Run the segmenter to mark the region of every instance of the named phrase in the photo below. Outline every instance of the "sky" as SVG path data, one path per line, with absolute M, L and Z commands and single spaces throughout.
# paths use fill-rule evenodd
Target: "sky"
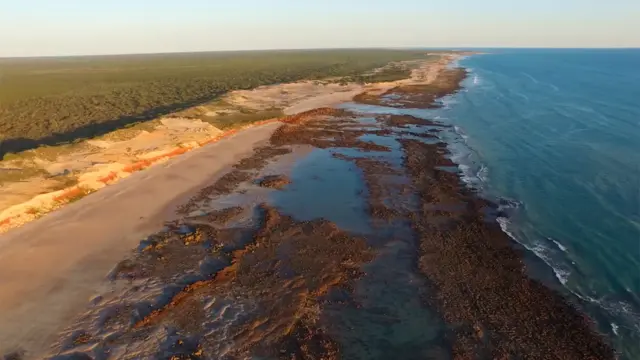
M 49 56 L 260 49 L 381 47 L 640 47 L 640 0 L 426 0 L 180 0 L 0 0 L 0 57 L 15 56 Z

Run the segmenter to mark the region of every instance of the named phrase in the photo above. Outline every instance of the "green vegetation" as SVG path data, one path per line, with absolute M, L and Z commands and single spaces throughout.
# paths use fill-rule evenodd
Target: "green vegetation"
M 23 181 L 32 178 L 40 176 L 43 177 L 47 176 L 49 174 L 43 169 L 39 168 L 35 166 L 27 166 L 29 165 L 18 168 L 4 169 L 0 169 L 0 186 L 2 186 L 6 183 L 10 183 Z
M 97 138 L 99 140 L 112 141 L 117 142 L 130 140 L 134 138 L 144 131 L 150 132 L 154 131 L 157 127 L 161 125 L 160 120 L 153 120 L 126 124 L 123 128 L 115 130 Z
M 384 81 L 407 75 L 407 69 L 393 68 L 377 73 L 369 73 L 374 69 L 392 62 L 424 58 L 424 52 L 392 50 L 312 50 L 306 51 L 263 51 L 80 57 L 54 58 L 0 59 L 0 157 L 6 153 L 34 148 L 40 145 L 52 145 L 102 135 L 127 125 L 151 119 L 209 101 L 231 90 L 252 88 L 262 85 L 308 79 L 322 79 L 330 77 L 354 77 L 369 72 L 367 76 L 357 78 L 362 82 Z M 239 114 L 238 121 L 247 121 L 267 114 Z
M 214 117 L 204 117 L 203 120 L 222 130 L 228 129 L 234 127 L 239 127 L 250 124 L 254 122 L 285 116 L 281 109 L 271 109 L 259 111 L 249 111 L 246 109 L 242 109 L 241 111 L 229 113 L 230 114 L 220 114 Z
M 396 64 L 392 64 L 383 68 L 378 71 L 366 74 L 344 77 L 338 82 L 346 84 L 346 83 L 353 82 L 364 84 L 368 83 L 389 82 L 409 78 L 411 74 L 411 69 L 407 66 Z
M 77 176 L 71 173 L 64 175 L 59 175 L 52 178 L 58 181 L 58 183 L 49 189 L 52 191 L 56 191 L 66 189 L 76 185 L 79 183 Z

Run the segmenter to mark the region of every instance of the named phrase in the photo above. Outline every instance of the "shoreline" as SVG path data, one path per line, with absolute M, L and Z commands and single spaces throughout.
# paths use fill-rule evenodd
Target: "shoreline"
M 455 176 L 458 182 L 463 182 L 464 184 L 460 191 L 460 195 L 474 199 L 481 204 L 480 206 L 488 207 L 491 214 L 489 216 L 490 220 L 486 220 L 487 214 L 482 214 L 480 210 L 476 210 L 478 217 L 485 217 L 484 222 L 489 221 L 493 233 L 497 232 L 497 236 L 503 244 L 498 246 L 497 249 L 506 245 L 506 249 L 511 252 L 520 264 L 516 265 L 510 270 L 503 273 L 506 278 L 510 273 L 519 271 L 523 273 L 523 277 L 531 288 L 539 288 L 532 293 L 544 297 L 548 297 L 548 301 L 542 301 L 543 304 L 563 308 L 563 310 L 557 310 L 558 313 L 565 314 L 571 314 L 573 320 L 566 319 L 567 324 L 573 322 L 581 329 L 572 334 L 579 337 L 586 336 L 581 340 L 570 341 L 573 342 L 582 342 L 582 345 L 572 350 L 562 349 L 565 344 L 560 343 L 554 348 L 560 351 L 570 351 L 558 356 L 565 358 L 590 358 L 596 354 L 600 354 L 593 358 L 614 358 L 615 351 L 612 347 L 612 341 L 604 334 L 599 332 L 593 319 L 589 318 L 586 312 L 577 306 L 560 291 L 562 282 L 555 270 L 555 269 L 541 259 L 529 249 L 519 242 L 504 228 L 503 223 L 497 220 L 503 219 L 508 219 L 509 216 L 499 209 L 499 198 L 488 197 L 471 184 L 462 180 L 462 173 Z M 446 96 L 454 93 L 463 88 L 462 83 L 469 73 L 466 69 L 459 67 L 457 69 L 464 73 L 461 77 L 453 76 L 457 85 L 447 89 L 443 92 L 433 96 L 430 89 L 425 93 L 423 89 L 416 87 L 421 94 L 415 98 L 411 98 L 413 90 L 407 91 L 401 87 L 392 89 L 381 95 L 399 94 L 403 97 L 403 101 L 390 100 L 380 98 L 372 100 L 365 98 L 359 102 L 369 105 L 384 106 L 395 108 L 420 108 L 427 109 L 440 107 L 442 104 L 438 101 Z M 471 331 L 469 328 L 462 330 L 463 336 L 469 336 L 468 332 L 475 333 L 480 339 L 487 357 L 490 353 L 492 358 L 503 356 L 513 356 L 514 354 L 505 353 L 487 344 L 486 329 L 483 325 L 473 325 Z M 472 336 L 470 341 L 469 338 L 462 340 L 461 352 L 456 355 L 463 357 L 477 355 L 478 348 L 478 344 L 472 345 L 468 341 L 474 342 L 478 340 Z M 531 274 L 527 266 L 535 262 L 547 265 L 544 270 L 545 274 L 542 278 L 538 275 Z M 464 305 L 446 316 L 452 316 L 451 323 L 457 323 L 461 320 L 459 317 L 464 308 Z M 433 187 L 434 183 L 440 185 L 445 178 L 451 174 L 446 171 L 439 170 L 434 173 L 440 173 L 439 180 L 429 183 L 428 187 Z M 429 268 L 426 264 L 432 263 L 437 256 L 434 257 L 433 250 L 425 250 L 425 269 Z M 423 219 L 434 216 L 442 216 L 442 210 L 425 211 L 419 219 Z M 449 293 L 444 299 L 434 300 L 449 306 L 453 303 L 449 297 L 453 294 Z M 423 173 L 423 167 L 419 167 L 413 170 L 417 173 L 422 173 L 418 176 L 414 176 L 414 181 L 422 181 Z M 419 231 L 424 231 L 425 228 L 429 228 L 428 221 L 424 221 L 415 228 Z M 520 341 L 525 343 L 535 337 L 533 331 L 526 336 L 522 337 Z M 447 278 L 447 281 L 440 283 L 452 290 L 457 290 L 455 286 L 451 287 L 451 279 Z M 521 329 L 515 330 L 512 329 L 504 332 L 510 337 L 514 336 Z M 565 332 L 571 333 L 573 330 L 566 329 L 557 333 L 556 338 L 566 335 Z M 536 358 L 543 358 L 549 350 L 542 349 L 538 354 Z M 498 313 L 504 309 L 500 306 L 494 308 L 489 314 Z M 552 274 L 552 284 L 547 283 L 545 278 L 548 274 Z M 454 252 L 462 251 L 464 245 L 458 244 L 461 246 L 455 246 Z M 444 153 L 451 155 L 449 148 L 443 145 Z M 473 272 L 466 272 L 466 276 L 471 277 L 478 273 Z M 431 233 L 422 235 L 427 238 L 431 238 L 435 235 Z M 447 164 L 447 161 L 440 165 L 445 167 L 452 164 L 460 165 L 456 163 Z M 457 61 L 468 56 L 464 56 L 452 62 L 452 64 L 458 65 Z M 528 345 L 533 349 L 537 343 L 534 341 Z M 471 252 L 478 254 L 482 250 L 476 249 Z M 459 269 L 457 270 L 450 270 L 454 273 L 464 272 Z M 549 313 L 553 314 L 555 311 L 542 311 L 542 313 Z M 433 281 L 434 272 L 428 278 Z M 576 351 L 573 356 L 568 355 L 572 351 Z M 421 246 L 426 247 L 425 239 Z M 494 280 L 504 279 L 504 277 L 498 277 Z M 510 314 L 521 314 L 515 311 Z M 445 233 L 451 231 L 451 229 L 446 229 Z M 510 318 L 509 322 L 514 321 L 514 318 Z M 468 278 L 461 281 L 465 282 L 469 280 Z M 580 352 L 588 348 L 585 353 Z M 449 234 L 444 236 L 450 239 Z M 532 315 L 529 319 L 536 318 Z M 433 164 L 427 163 L 427 167 Z M 476 246 L 472 242 L 470 246 Z M 503 250 L 497 250 L 498 254 Z M 460 262 L 466 262 L 463 258 Z M 426 273 L 429 270 L 422 270 Z M 434 231 L 433 226 L 430 231 Z M 579 300 L 585 301 L 581 297 Z M 511 348 L 512 344 L 506 348 Z M 523 264 L 526 260 L 527 265 Z M 444 210 L 445 213 L 450 210 Z M 461 135 L 456 132 L 457 136 Z M 430 198 L 431 194 L 426 197 Z M 450 70 L 455 71 L 456 68 Z M 455 183 L 451 180 L 451 184 Z M 463 295 L 460 299 L 464 299 Z M 503 297 L 500 301 L 504 301 Z M 551 343 L 547 341 L 543 343 Z M 414 156 L 417 151 L 414 151 Z M 450 185 L 454 187 L 457 185 Z M 525 308 L 522 310 L 529 310 Z M 556 319 L 553 321 L 560 321 Z M 511 325 L 507 323 L 504 325 Z
M 468 324 L 455 330 L 454 353 L 464 359 L 479 352 L 487 357 L 498 358 L 520 354 L 541 358 L 553 353 L 553 358 L 574 359 L 592 358 L 603 359 L 614 359 L 614 353 L 605 337 L 596 330 L 594 322 L 557 291 L 531 277 L 523 262 L 525 255 L 518 250 L 519 244 L 501 229 L 495 218 L 501 215 L 497 204 L 484 199 L 468 189 L 462 188 L 457 196 L 468 199 L 469 209 L 456 215 L 438 210 L 427 210 L 414 219 L 414 227 L 421 237 L 422 253 L 419 264 L 421 271 L 434 283 L 436 296 L 430 300 L 440 308 L 448 322 L 452 324 Z M 411 156 L 416 158 L 410 166 L 415 181 L 423 187 L 422 198 L 433 204 L 433 182 L 425 182 L 425 165 L 418 154 L 420 147 L 415 142 L 405 144 Z M 439 177 L 436 187 L 446 193 L 447 186 L 455 188 L 459 178 L 446 180 L 446 174 L 434 172 L 432 176 Z M 443 227 L 426 219 L 435 217 L 459 217 L 458 223 Z
M 442 68 L 465 54 L 456 53 L 452 54 L 438 54 L 438 59 L 421 60 L 420 67 L 413 69 L 409 79 L 363 85 L 351 83 L 345 87 L 331 84 L 319 84 L 308 80 L 292 83 L 264 86 L 249 90 L 232 91 L 223 98 L 236 105 L 257 109 L 269 108 L 269 104 L 291 88 L 293 92 L 290 99 L 283 102 L 283 116 L 264 120 L 222 131 L 191 116 L 191 112 L 200 113 L 201 105 L 155 120 L 163 124 L 154 130 L 146 127 L 135 137 L 127 141 L 109 141 L 109 135 L 127 131 L 121 129 L 97 139 L 92 139 L 78 144 L 75 153 L 63 153 L 53 161 L 36 158 L 27 160 L 43 166 L 51 174 L 43 178 L 38 177 L 4 184 L 5 189 L 0 189 L 0 195 L 10 198 L 16 194 L 24 200 L 3 203 L 4 208 L 0 209 L 0 234 L 40 218 L 91 193 L 113 184 L 139 171 L 232 135 L 239 131 L 266 123 L 277 121 L 318 108 L 329 107 L 345 102 L 362 93 L 382 93 L 398 86 L 427 83 L 431 82 Z M 48 178 L 64 177 L 68 174 L 77 181 L 75 185 L 58 189 L 58 185 L 49 183 Z M 142 149 L 132 156 L 131 149 Z M 168 138 L 159 142 L 158 135 Z M 22 193 L 33 195 L 25 197 Z M 295 91 L 302 94 L 296 96 Z M 216 115 L 220 110 L 213 111 Z M 5 167 L 11 164 L 1 164 Z
M 586 165 L 607 168 L 609 163 L 595 161 L 605 154 L 612 155 L 610 148 L 588 149 L 575 178 L 567 179 L 558 170 L 573 164 L 568 160 L 577 152 L 575 147 L 562 145 L 554 155 L 546 153 L 528 167 L 509 155 L 509 148 L 524 158 L 533 155 L 541 143 L 564 144 L 560 136 L 544 127 L 562 118 L 568 127 L 581 123 L 582 115 L 578 108 L 585 105 L 572 96 L 568 87 L 555 87 L 561 80 L 568 85 L 583 71 L 574 69 L 564 77 L 552 78 L 533 71 L 553 68 L 564 58 L 558 57 L 545 66 L 533 65 L 522 58 L 512 65 L 523 69 L 520 76 L 502 67 L 514 57 L 496 56 L 466 63 L 478 76 L 478 82 L 464 82 L 471 90 L 458 99 L 459 108 L 446 113 L 470 136 L 469 144 L 484 153 L 465 163 L 474 163 L 479 169 L 482 163 L 490 168 L 488 179 L 482 187 L 494 201 L 515 199 L 517 204 L 502 203 L 510 215 L 500 220 L 501 229 L 511 238 L 515 248 L 521 251 L 530 276 L 563 296 L 566 300 L 592 319 L 596 329 L 614 348 L 620 359 L 635 359 L 638 353 L 638 300 L 633 291 L 634 276 L 616 277 L 617 270 L 628 268 L 635 260 L 628 251 L 629 229 L 623 221 L 608 223 L 607 211 L 600 207 L 614 208 L 622 220 L 630 215 L 615 206 L 622 204 L 615 199 L 607 197 L 593 182 L 574 180 L 589 175 Z M 529 110 L 537 114 L 526 118 L 538 140 L 532 149 L 526 146 L 521 149 L 515 139 L 530 140 L 529 134 L 521 129 L 519 121 L 511 121 Z M 599 213 L 604 223 L 585 221 L 585 207 L 576 207 L 574 202 L 562 202 L 560 194 L 583 200 L 593 214 Z M 610 169 L 613 184 L 623 192 L 624 185 L 616 182 L 632 162 L 623 160 L 619 165 Z M 562 115 L 544 116 L 553 106 L 556 95 L 561 99 L 557 101 L 576 111 L 568 111 Z M 622 124 L 612 120 L 601 126 L 614 129 Z M 603 116 L 609 112 L 594 105 L 591 110 Z M 588 139 L 576 135 L 572 143 L 577 146 Z M 610 98 L 612 104 L 626 97 L 621 93 Z M 544 187 L 547 200 L 535 195 Z M 595 65 L 587 55 L 579 61 Z M 542 84 L 559 93 L 554 95 L 546 91 Z M 603 198 L 603 203 L 595 202 L 591 195 Z M 607 79 L 599 78 L 590 83 L 596 84 Z M 498 139 L 495 132 L 489 130 L 499 128 Z M 611 132 L 624 139 L 618 131 Z M 521 74 L 534 74 L 535 78 Z M 532 101 L 523 101 L 525 96 Z M 504 131 L 504 140 L 499 136 Z
M 421 236 L 420 271 L 436 288 L 427 287 L 438 295 L 429 303 L 443 313 L 443 317 L 452 325 L 456 324 L 453 339 L 445 339 L 438 351 L 452 351 L 456 359 L 479 353 L 492 356 L 532 354 L 528 350 L 543 351 L 537 355 L 548 355 L 548 351 L 559 351 L 567 358 L 577 358 L 578 353 L 588 355 L 588 348 L 580 349 L 581 340 L 570 339 L 565 345 L 559 339 L 576 333 L 578 337 L 594 335 L 587 326 L 580 325 L 580 318 L 571 318 L 569 330 L 555 334 L 559 346 L 552 349 L 537 346 L 546 343 L 536 336 L 548 336 L 547 329 L 559 325 L 551 323 L 528 325 L 537 313 L 525 312 L 518 324 L 546 331 L 527 333 L 523 339 L 517 330 L 504 330 L 503 316 L 495 320 L 486 319 L 499 311 L 486 312 L 483 308 L 467 311 L 479 305 L 464 303 L 481 297 L 501 294 L 503 290 L 483 288 L 462 296 L 456 294 L 465 282 L 483 283 L 477 278 L 482 272 L 461 268 L 472 263 L 474 269 L 480 268 L 500 275 L 496 279 L 513 279 L 508 273 L 520 273 L 510 241 L 505 247 L 505 234 L 498 235 L 490 228 L 489 233 L 498 238 L 498 252 L 481 248 L 471 252 L 463 251 L 468 244 L 448 248 L 425 250 L 427 246 L 435 246 L 431 238 L 442 224 L 427 219 L 443 218 L 444 222 L 461 220 L 462 226 L 474 225 L 482 228 L 483 209 L 495 212 L 496 205 L 477 197 L 472 191 L 461 188 L 459 175 L 440 169 L 455 164 L 445 157 L 447 149 L 437 139 L 438 123 L 408 116 L 377 117 L 376 121 L 383 124 L 380 130 L 367 129 L 357 130 L 357 118 L 348 111 L 329 109 L 291 117 L 271 135 L 271 147 L 279 148 L 304 145 L 320 149 L 351 148 L 363 154 L 371 152 L 389 153 L 393 150 L 372 140 L 361 140 L 360 136 L 382 137 L 387 136 L 410 136 L 402 141 L 403 166 L 408 170 L 414 188 L 401 186 L 400 193 L 415 191 L 420 195 L 423 212 L 404 208 L 405 204 L 388 204 L 382 201 L 396 191 L 395 187 L 381 180 L 385 176 L 397 174 L 397 170 L 374 158 L 362 160 L 352 155 L 334 154 L 336 158 L 353 163 L 364 173 L 369 194 L 365 196 L 369 217 L 386 222 L 407 216 L 416 232 Z M 344 334 L 331 329 L 332 324 L 320 322 L 308 310 L 309 300 L 321 309 L 331 305 L 320 299 L 333 293 L 329 289 L 338 288 L 355 298 L 353 288 L 363 277 L 374 276 L 352 268 L 370 261 L 370 248 L 358 245 L 359 253 L 346 252 L 347 246 L 336 239 L 346 236 L 335 224 L 311 222 L 311 232 L 331 234 L 327 252 L 315 248 L 311 253 L 320 260 L 342 252 L 348 257 L 341 261 L 352 264 L 345 268 L 333 264 L 329 273 L 336 278 L 323 279 L 322 283 L 286 283 L 258 270 L 275 255 L 271 247 L 285 245 L 280 231 L 297 231 L 298 223 L 270 207 L 260 207 L 263 211 L 253 237 L 255 243 L 236 245 L 226 251 L 224 244 L 220 253 L 228 264 L 216 268 L 211 276 L 185 287 L 181 285 L 180 291 L 154 305 L 154 310 L 139 319 L 133 329 L 154 329 L 163 324 L 176 324 L 183 330 L 175 335 L 187 345 L 174 355 L 203 354 L 209 343 L 191 341 L 187 334 L 200 329 L 198 324 L 185 317 L 198 309 L 198 299 L 220 291 L 217 287 L 235 292 L 240 291 L 240 296 L 257 296 L 260 303 L 268 304 L 275 312 L 250 331 L 246 339 L 246 348 L 241 347 L 236 351 L 261 351 L 266 353 L 308 355 L 337 359 L 342 350 L 337 339 Z M 201 242 L 212 228 L 195 226 L 195 230 L 182 234 L 179 222 L 168 228 L 167 236 L 160 234 L 138 256 L 134 251 L 133 262 L 114 270 L 115 277 L 137 282 L 153 275 L 160 270 L 149 255 L 178 256 L 169 263 L 181 262 L 180 247 Z M 204 189 L 189 201 L 197 208 L 204 199 L 238 191 L 238 186 L 252 177 L 240 176 L 242 170 L 261 169 L 264 163 L 282 153 L 257 151 L 242 162 L 248 165 L 226 174 L 236 174 Z M 285 293 L 284 299 L 295 294 L 305 300 L 284 304 L 259 294 L 265 281 L 269 289 L 282 289 Z M 301 269 L 291 265 L 303 278 L 314 279 L 328 271 L 324 266 Z M 551 302 L 561 307 L 559 313 L 575 314 L 568 302 L 557 295 Z M 263 327 L 282 326 L 290 327 L 285 336 L 263 331 Z M 511 271 L 505 272 L 483 267 L 493 261 L 504 262 Z M 83 349 L 84 333 L 72 332 L 73 348 Z M 315 264 L 314 259 L 302 252 L 290 255 L 304 264 Z M 587 346 L 594 346 L 592 354 L 601 353 L 594 358 L 608 359 L 606 346 L 599 350 L 596 342 Z M 411 133 L 412 125 L 437 130 L 420 136 Z M 470 253 L 490 257 L 478 266 Z M 461 199 L 469 204 L 461 209 L 449 203 Z M 285 305 L 298 309 L 295 315 L 281 311 Z M 217 212 L 213 221 L 235 217 Z M 373 236 L 367 243 L 375 250 L 379 240 Z M 412 137 L 417 136 L 436 143 L 427 145 Z M 257 345 L 254 336 L 262 336 L 266 345 Z M 454 283 L 450 277 L 458 272 L 463 279 Z M 445 262 L 434 268 L 431 263 L 438 259 Z M 534 289 L 534 293 L 551 291 L 543 287 Z M 515 320 L 520 313 L 514 311 L 508 321 Z M 291 186 L 296 186 L 296 177 L 291 177 Z M 528 306 L 542 306 L 535 301 Z M 339 121 L 327 125 L 332 118 Z M 480 302 L 490 306 L 491 300 Z M 374 227 L 382 225 L 374 221 Z M 440 281 L 442 273 L 446 281 Z M 503 296 L 497 302 L 505 302 Z M 123 341 L 129 338 L 123 334 Z

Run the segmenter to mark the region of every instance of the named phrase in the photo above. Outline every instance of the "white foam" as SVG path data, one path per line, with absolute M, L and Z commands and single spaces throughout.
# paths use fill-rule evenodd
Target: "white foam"
M 483 163 L 480 168 L 476 174 L 476 176 L 479 180 L 483 182 L 487 182 L 488 174 L 488 169 Z
M 505 197 L 501 197 L 499 203 L 498 210 L 502 211 L 506 210 L 515 209 L 519 208 L 521 206 L 521 202 Z
M 557 241 L 553 239 L 549 238 L 548 239 L 550 240 L 562 251 L 566 253 L 567 252 L 567 248 Z
M 587 295 L 582 295 L 572 291 L 572 293 L 581 299 L 598 305 L 602 309 L 622 320 L 625 324 L 624 327 L 630 330 L 640 333 L 640 314 L 635 312 L 630 304 L 620 301 L 607 301 L 602 298 L 600 299 L 596 299 Z M 612 331 L 618 336 L 619 325 L 611 322 Z
M 473 150 L 468 145 L 469 136 L 465 134 L 464 130 L 461 127 L 454 125 L 453 130 L 455 141 L 449 143 L 449 148 L 451 155 L 451 160 L 458 165 L 461 181 L 467 185 L 467 186 L 476 190 L 481 190 L 488 177 L 488 168 L 483 164 L 476 161 Z
M 550 256 L 546 253 L 550 250 L 541 244 L 537 244 L 534 246 L 527 249 L 532 251 L 549 266 L 550 266 L 554 273 L 556 277 L 562 285 L 566 285 L 568 281 L 570 274 L 571 274 L 569 270 L 561 268 L 554 264 Z
M 556 277 L 561 283 L 562 285 L 566 285 L 566 284 L 568 281 L 569 277 L 571 274 L 569 271 L 560 269 L 553 267 L 552 268 Z
M 459 127 L 458 126 L 454 126 L 454 132 L 458 135 L 459 135 L 464 141 L 466 145 L 466 140 L 468 139 L 468 135 L 465 134 L 463 130 Z
M 515 236 L 510 232 L 508 228 L 508 224 L 510 223 L 509 219 L 503 217 L 499 217 L 496 219 L 502 231 L 515 241 L 518 242 Z
M 444 109 L 448 109 L 453 105 L 458 103 L 458 100 L 451 96 L 447 96 L 438 101 L 440 102 L 438 103 L 442 104 Z
M 460 177 L 462 181 L 470 187 L 480 190 L 485 179 L 480 175 L 479 177 L 479 172 L 474 172 L 472 167 L 468 165 L 464 164 L 459 164 L 458 167 L 460 171 L 461 175 Z
M 498 217 L 497 221 L 501 228 L 507 235 L 533 253 L 542 260 L 551 268 L 555 275 L 562 285 L 566 285 L 571 274 L 570 270 L 559 267 L 557 264 L 554 264 L 551 258 L 547 253 L 550 250 L 541 244 L 536 244 L 532 246 L 526 244 L 518 240 L 513 233 L 509 231 L 508 227 L 510 222 L 508 218 Z

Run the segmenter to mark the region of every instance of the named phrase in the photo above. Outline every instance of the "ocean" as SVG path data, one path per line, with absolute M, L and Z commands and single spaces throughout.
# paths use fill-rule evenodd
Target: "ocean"
M 562 293 L 595 320 L 598 329 L 609 337 L 623 358 L 640 360 L 640 50 L 552 50 L 548 49 L 512 50 L 500 49 L 462 59 L 457 65 L 467 68 L 470 72 L 462 91 L 443 100 L 443 108 L 431 112 L 433 116 L 454 126 L 456 131 L 451 137 L 451 148 L 467 183 L 485 195 L 499 202 L 509 216 L 499 219 L 504 230 L 525 249 L 531 274 Z

